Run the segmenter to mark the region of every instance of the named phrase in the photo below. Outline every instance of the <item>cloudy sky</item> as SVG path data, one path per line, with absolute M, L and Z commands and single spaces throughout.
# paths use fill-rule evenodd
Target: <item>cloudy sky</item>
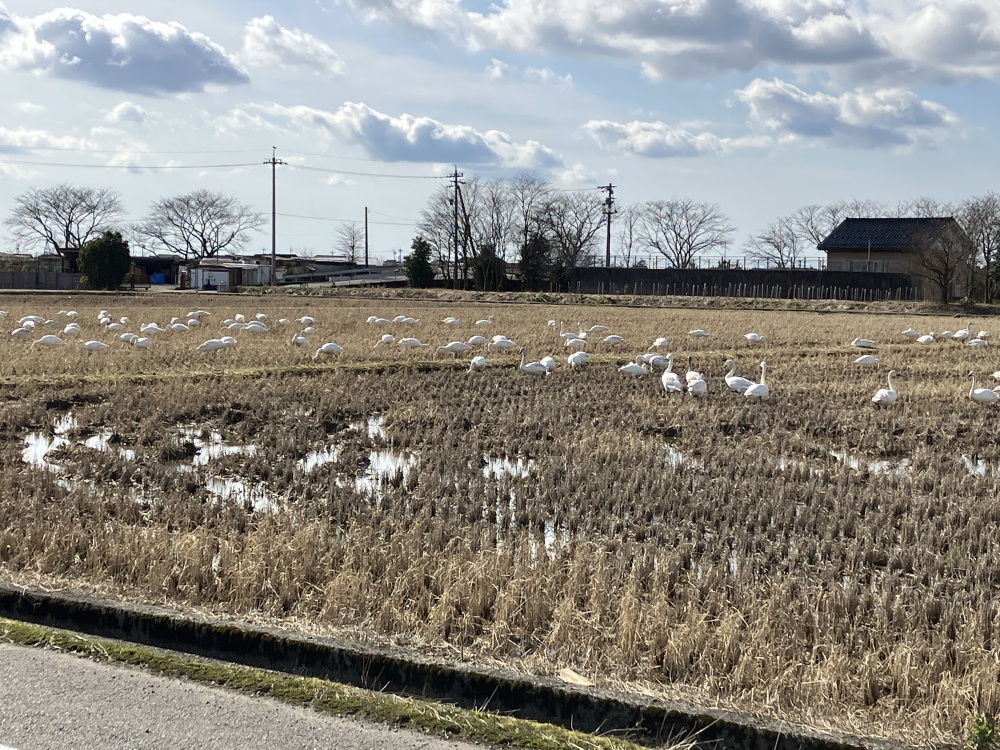
M 420 211 L 454 165 L 467 176 L 505 177 L 527 169 L 565 189 L 586 189 L 613 182 L 620 204 L 679 196 L 718 203 L 739 230 L 734 255 L 747 235 L 804 204 L 866 197 L 890 202 L 924 195 L 951 201 L 999 189 L 1000 5 L 996 0 L 387 0 L 213 0 L 130 3 L 94 0 L 68 7 L 26 0 L 1 0 L 0 5 L 0 215 L 9 215 L 13 198 L 27 189 L 65 182 L 118 189 L 132 218 L 140 218 L 153 200 L 202 187 L 231 193 L 269 214 L 272 146 L 288 165 L 278 168 L 278 250 L 330 252 L 337 221 L 361 221 L 368 206 L 372 255 L 391 258 L 393 248 L 408 248 Z M 270 228 L 254 239 L 253 248 L 270 248 Z

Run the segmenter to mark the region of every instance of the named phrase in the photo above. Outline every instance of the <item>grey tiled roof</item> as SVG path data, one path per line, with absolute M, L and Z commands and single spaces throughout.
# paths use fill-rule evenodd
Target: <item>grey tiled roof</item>
M 844 220 L 818 245 L 818 249 L 823 251 L 850 250 L 869 248 L 869 242 L 872 250 L 907 250 L 912 247 L 915 236 L 928 230 L 937 231 L 949 223 L 957 223 L 953 217 L 937 217 L 933 218 L 849 218 Z

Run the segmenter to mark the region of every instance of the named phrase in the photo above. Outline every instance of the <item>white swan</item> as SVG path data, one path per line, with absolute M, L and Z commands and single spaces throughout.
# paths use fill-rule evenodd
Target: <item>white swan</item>
M 564 346 L 572 350 L 576 351 L 580 351 L 586 348 L 587 342 L 583 339 L 574 337 L 565 341 Z
M 309 342 L 305 335 L 298 334 L 293 334 L 291 341 L 292 344 L 298 346 L 308 346 Z
M 470 363 L 469 372 L 480 371 L 484 369 L 487 365 L 487 359 L 482 356 L 476 356 L 471 359 Z
M 317 360 L 322 356 L 338 356 L 342 353 L 343 349 L 342 347 L 334 342 L 327 342 L 318 348 L 312 358 L 313 360 Z
M 56 335 L 48 334 L 32 342 L 31 347 L 39 346 L 52 348 L 65 346 L 66 342 Z
M 966 327 L 966 328 L 958 330 L 951 335 L 951 339 L 958 341 L 964 341 L 971 337 L 971 320 Z
M 481 346 L 486 345 L 490 341 L 483 336 L 479 335 L 472 335 L 466 343 L 471 346 Z
M 672 371 L 674 357 L 671 353 L 667 358 L 668 362 L 667 366 L 661 377 L 661 382 L 664 389 L 668 394 L 673 393 L 683 393 L 684 389 L 684 385 L 681 381 L 677 374 Z
M 146 336 L 138 337 L 131 342 L 133 346 L 140 349 L 149 349 L 152 343 L 152 338 Z M 231 340 L 235 345 L 235 340 L 231 337 L 227 336 L 221 340 Z
M 460 324 L 460 320 L 457 318 L 452 316 L 448 316 L 441 320 L 441 323 L 450 327 L 458 327 Z
M 854 364 L 864 367 L 877 366 L 879 362 L 878 357 L 874 355 L 868 354 L 866 355 L 861 355 L 854 360 Z
M 659 349 L 669 349 L 669 340 L 664 337 L 656 337 L 648 350 Z
M 750 332 L 743 335 L 750 345 L 757 343 L 761 343 L 767 339 L 763 336 L 754 332 Z
M 693 370 L 692 361 L 692 357 L 688 355 L 688 369 L 685 374 L 685 381 L 688 383 L 698 380 L 704 380 L 704 376 L 701 372 Z
M 511 340 L 504 338 L 491 342 L 485 347 L 489 350 L 497 349 L 503 351 L 509 351 L 517 347 L 516 343 Z
M 769 395 L 769 389 L 766 383 L 766 376 L 767 366 L 765 361 L 760 362 L 761 375 L 761 379 L 759 383 L 755 383 L 746 389 L 743 394 L 745 398 L 762 399 L 766 399 Z
M 935 339 L 932 333 L 921 335 L 916 338 L 917 343 L 924 345 L 928 345 L 934 343 Z
M 574 351 L 567 359 L 569 366 L 574 370 L 581 369 L 587 366 L 590 363 L 591 355 L 584 351 Z
M 898 373 L 894 370 L 890 370 L 887 377 L 888 387 L 878 389 L 871 400 L 877 407 L 887 407 L 895 403 L 897 399 L 897 392 L 894 385 L 893 379 Z
M 475 326 L 490 326 L 494 324 L 495 320 L 494 316 L 490 315 L 487 319 L 483 319 L 475 321 Z
M 419 340 L 420 339 L 408 337 L 397 340 L 397 345 L 410 349 L 422 348 L 426 348 L 431 345 L 423 343 Z
M 396 342 L 395 336 L 391 334 L 384 334 L 374 346 L 373 348 L 383 345 L 390 345 Z
M 862 338 L 854 338 L 849 345 L 857 348 L 872 349 L 876 348 L 875 343 L 871 340 L 866 339 Z
M 989 404 L 994 402 L 1000 399 L 1000 395 L 992 390 L 984 388 L 976 388 L 976 376 L 974 371 L 970 371 L 969 375 L 972 377 L 972 384 L 969 393 L 969 398 L 973 401 L 978 403 Z
M 974 338 L 968 341 L 967 341 L 966 345 L 975 348 L 982 348 L 987 346 L 987 340 L 980 338 Z
M 434 356 L 443 351 L 451 353 L 457 358 L 458 355 L 467 352 L 472 346 L 460 341 L 452 341 L 446 345 L 437 347 Z
M 733 359 L 727 359 L 725 365 L 729 368 L 729 372 L 725 377 L 725 381 L 730 390 L 740 394 L 744 393 L 750 386 L 754 385 L 753 381 L 746 378 L 735 375 L 736 365 Z
M 577 334 L 572 332 L 564 331 L 562 322 L 560 325 L 560 330 L 559 334 L 561 339 L 565 341 L 572 339 L 577 338 Z
M 521 361 L 518 368 L 523 372 L 536 375 L 544 375 L 548 374 L 548 371 L 544 364 L 540 362 L 526 362 L 525 348 L 521 348 Z
M 306 315 L 296 319 L 296 322 L 307 326 L 312 325 L 316 322 L 314 318 L 310 316 Z M 243 316 L 237 315 L 237 320 L 240 320 Z
M 695 338 L 702 338 L 709 337 L 709 334 L 705 330 L 701 329 L 695 329 L 688 332 L 688 335 Z
M 645 364 L 641 364 L 637 361 L 618 367 L 618 372 L 630 376 L 641 376 L 649 374 L 650 370 L 649 366 Z
M 907 338 L 913 339 L 917 339 L 921 335 L 919 331 L 915 330 L 911 327 L 909 327 L 900 333 Z
M 553 372 L 556 368 L 557 364 L 555 359 L 551 356 L 547 356 L 538 361 L 543 364 L 548 372 Z
M 610 346 L 615 346 L 619 345 L 623 343 L 625 338 L 619 335 L 611 334 L 602 339 L 600 343 Z
M 601 325 L 592 325 L 587 332 L 590 333 L 602 333 L 611 330 L 607 326 Z
M 687 392 L 697 399 L 704 396 L 708 393 L 708 383 L 703 379 L 698 379 L 687 382 Z
M 209 339 L 196 347 L 196 351 L 211 352 L 215 352 L 227 348 L 231 348 L 233 345 L 221 338 L 219 339 Z
M 390 321 L 388 319 L 382 318 L 375 316 L 369 316 L 366 322 L 370 325 L 381 326 L 385 326 L 390 324 Z M 280 319 L 278 322 L 281 323 Z
M 109 345 L 96 340 L 91 340 L 78 342 L 79 347 L 87 351 L 97 351 L 109 348 Z

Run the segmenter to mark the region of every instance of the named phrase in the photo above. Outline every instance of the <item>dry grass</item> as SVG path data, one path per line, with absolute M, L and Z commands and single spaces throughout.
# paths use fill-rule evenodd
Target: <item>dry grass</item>
M 7 384 L 0 428 L 3 472 L 0 476 L 0 568 L 9 577 L 34 577 L 146 600 L 362 633 L 369 637 L 552 674 L 567 666 L 595 680 L 839 728 L 932 743 L 954 739 L 972 712 L 1000 712 L 994 588 L 1000 580 L 1000 449 L 994 440 L 1000 411 L 969 403 L 965 373 L 997 370 L 993 353 L 950 343 L 921 348 L 898 335 L 908 325 L 938 331 L 968 322 L 947 317 L 534 305 L 356 299 L 198 297 L 211 333 L 162 334 L 148 351 L 120 348 L 88 355 L 72 348 L 39 352 L 5 336 L 0 342 L 0 381 Z M 517 372 L 514 355 L 489 355 L 491 368 L 473 375 L 449 357 L 371 347 L 383 331 L 365 324 L 368 315 L 421 317 L 421 326 L 388 330 L 439 345 L 479 333 L 470 321 L 494 314 L 495 327 L 538 357 L 552 352 L 561 368 L 543 379 Z M 655 378 L 626 379 L 614 370 L 661 335 L 670 337 L 682 372 L 689 353 L 711 381 L 707 400 L 668 399 Z M 207 356 L 192 350 L 235 312 L 293 318 L 312 314 L 318 330 L 306 351 L 288 344 L 292 331 L 240 336 L 236 348 Z M 551 318 L 572 328 L 600 323 L 627 338 L 620 351 L 599 355 L 588 372 L 570 373 Z M 189 311 L 190 297 L 160 295 L 139 299 L 106 299 L 111 314 L 162 324 Z M 72 305 L 80 312 L 86 338 L 98 338 L 97 299 L 9 299 L 7 325 L 29 311 L 51 318 Z M 773 397 L 753 404 L 724 390 L 722 361 L 734 355 L 746 376 L 766 356 Z M 44 457 L 57 467 L 45 470 L 23 463 L 27 437 L 58 432 L 64 442 Z M 880 340 L 881 371 L 858 371 L 847 343 L 857 335 Z M 899 404 L 877 412 L 868 401 L 890 366 L 902 372 Z M 314 348 L 332 339 L 346 348 L 340 359 L 314 364 Z M 751 352 L 741 335 L 752 329 L 769 337 L 765 347 Z M 464 321 L 457 332 L 435 322 L 447 314 Z M 698 342 L 683 335 L 696 326 L 714 334 Z M 977 319 L 972 326 L 1000 332 L 996 319 Z

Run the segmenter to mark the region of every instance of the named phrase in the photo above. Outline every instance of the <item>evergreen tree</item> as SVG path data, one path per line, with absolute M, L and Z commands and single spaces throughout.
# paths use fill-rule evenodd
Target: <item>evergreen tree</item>
M 527 243 L 521 248 L 520 267 L 520 272 L 522 283 L 522 291 L 535 291 L 540 290 L 544 279 L 546 266 L 549 261 L 551 253 L 551 245 L 547 237 L 539 233 L 534 233 L 529 237 Z
M 77 263 L 84 276 L 85 285 L 94 289 L 115 290 L 121 285 L 131 266 L 131 260 L 128 243 L 118 231 L 105 231 L 102 235 L 86 243 L 80 248 Z
M 405 273 L 410 287 L 419 288 L 426 288 L 433 284 L 435 274 L 431 262 L 432 247 L 423 237 L 417 236 L 411 244 L 412 253 L 406 256 L 404 260 Z

